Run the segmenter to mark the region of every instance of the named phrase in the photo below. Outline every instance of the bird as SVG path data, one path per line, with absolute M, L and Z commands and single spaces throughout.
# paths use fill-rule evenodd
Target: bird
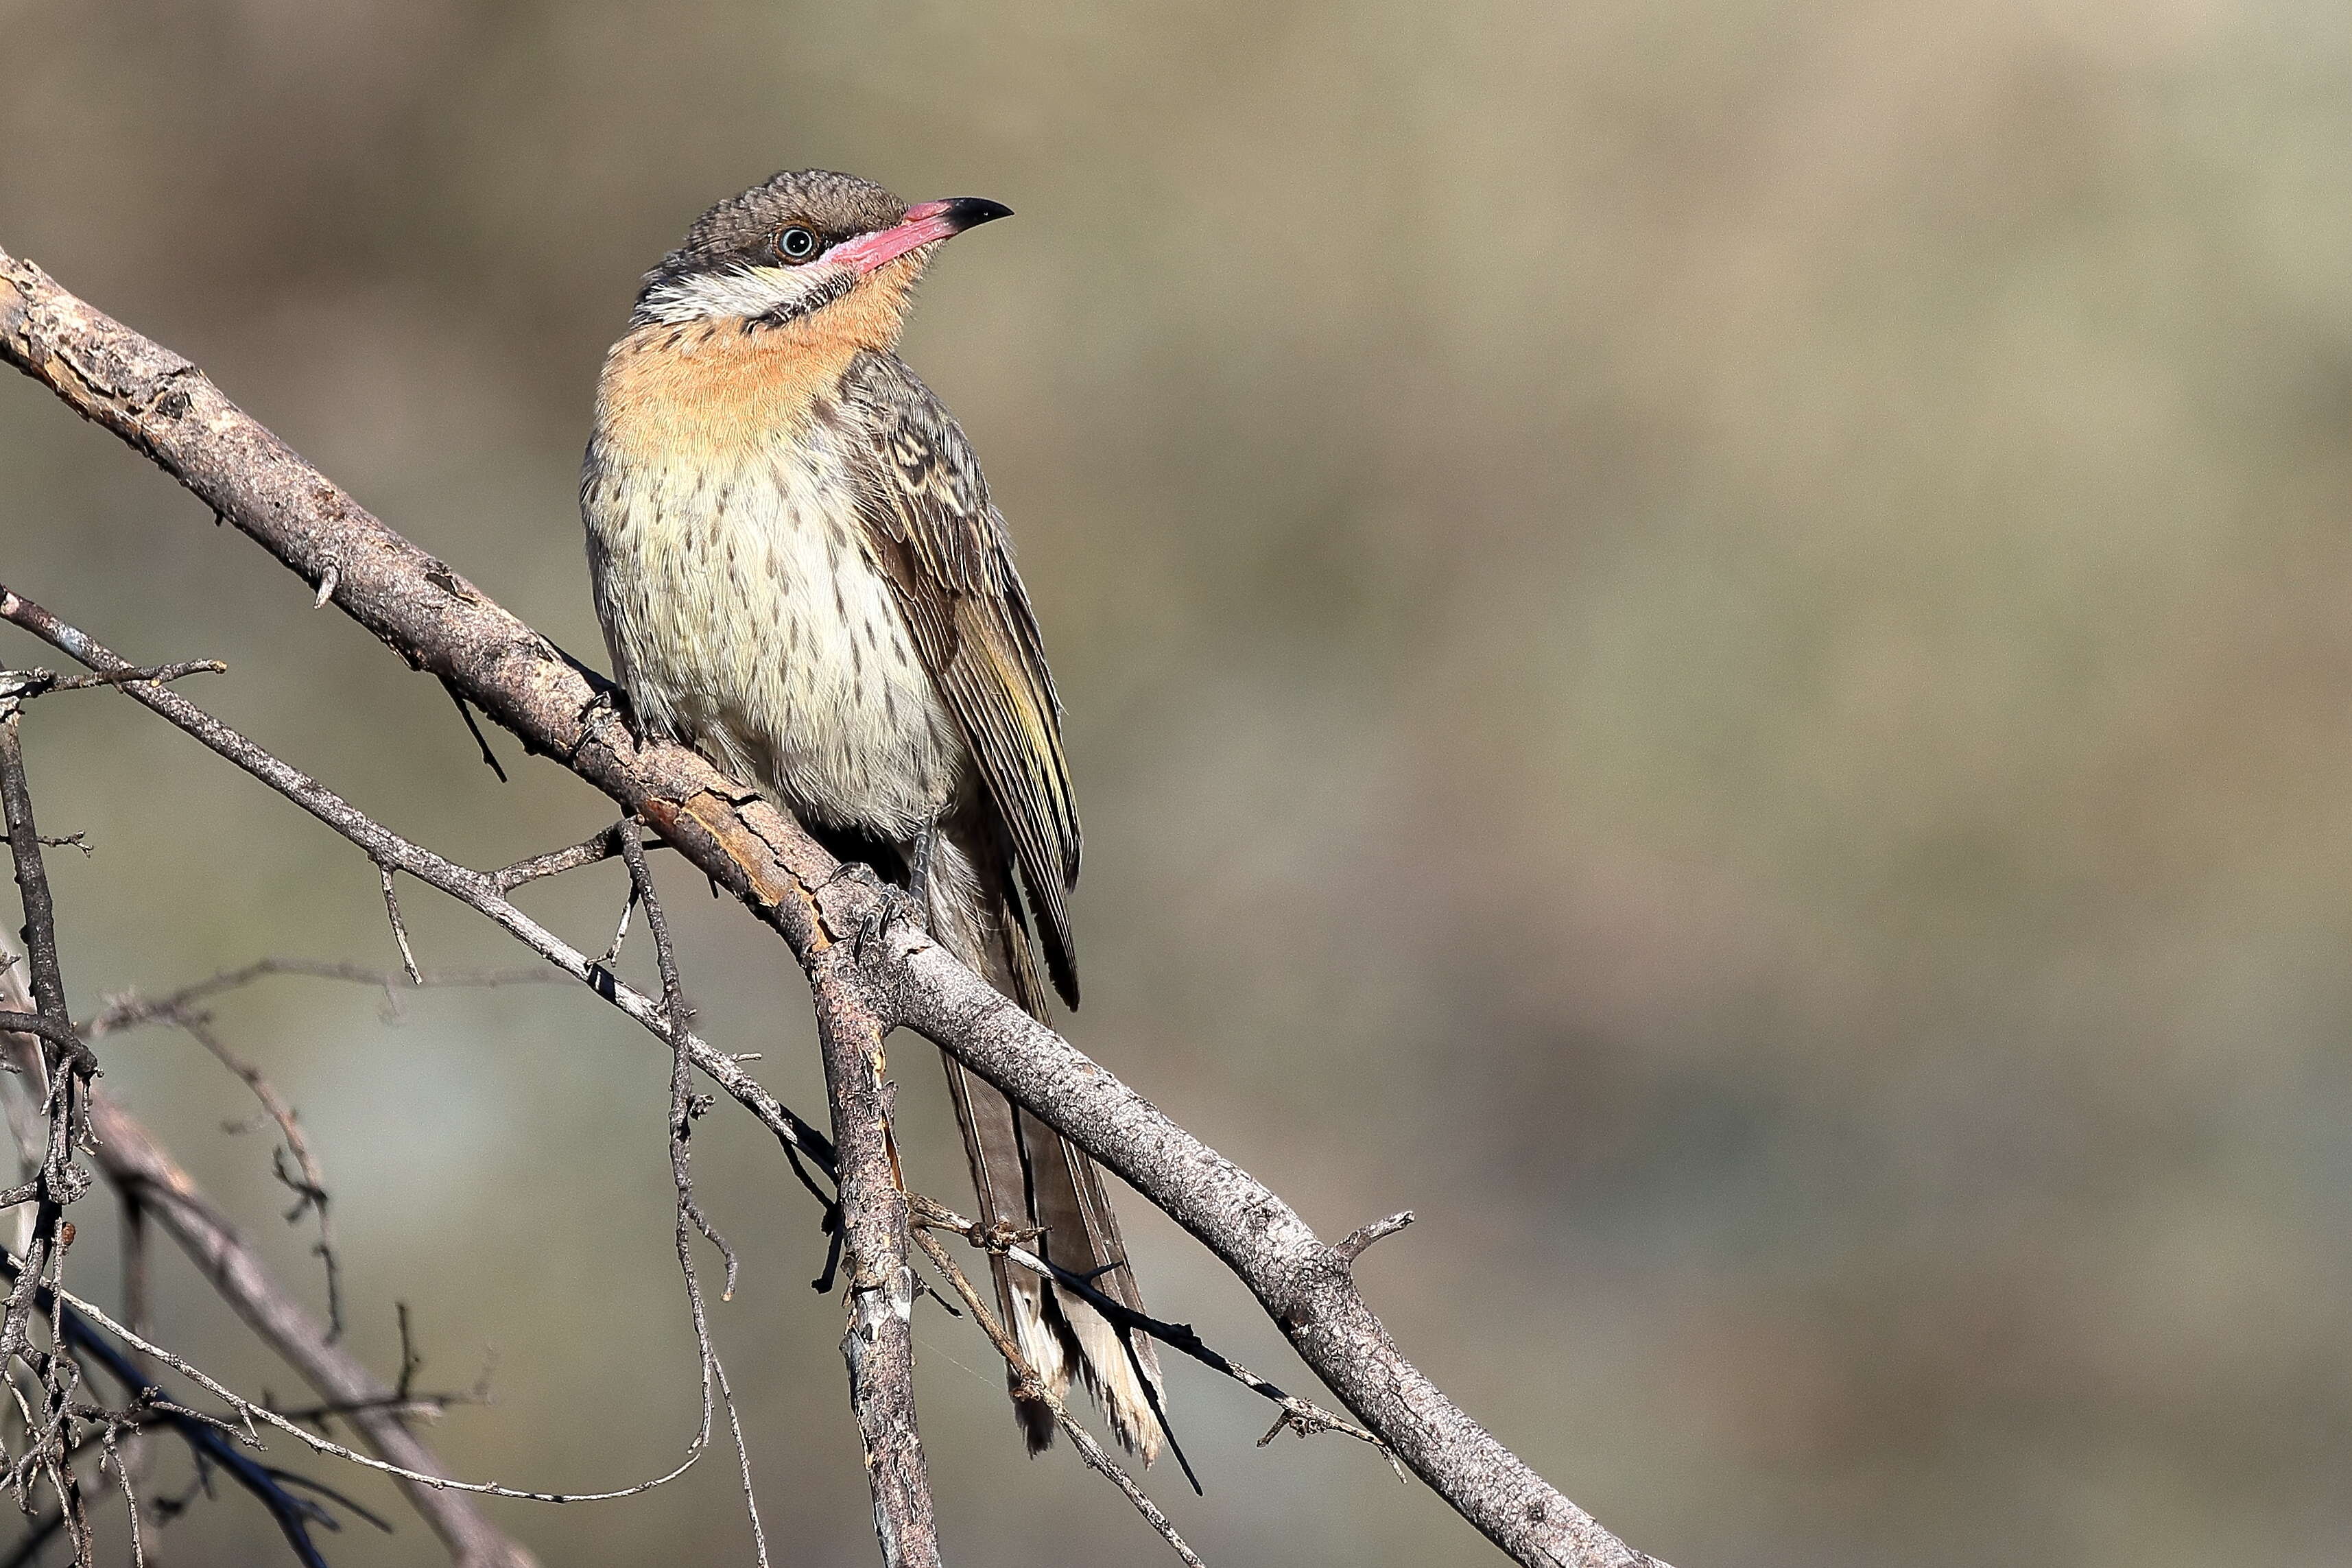
M 844 862 L 862 862 L 904 891 L 933 939 L 1040 1021 L 1048 1017 L 1046 982 L 1074 1009 L 1079 995 L 1067 900 L 1081 865 L 1081 832 L 1061 730 L 1062 709 L 1007 530 L 963 430 L 896 352 L 919 280 L 949 237 L 1011 215 L 1003 204 L 970 196 L 908 205 L 875 183 L 829 170 L 784 171 L 709 207 L 642 281 L 627 327 L 603 361 L 580 490 L 593 598 L 618 680 L 640 732 L 690 745 L 785 808 Z M 1055 1131 L 949 1057 L 946 1071 L 984 1224 L 1034 1233 L 1045 1258 L 1136 1312 L 1143 1304 L 1099 1169 Z M 1159 1451 L 1163 1382 L 1150 1340 L 1115 1325 L 1077 1292 L 993 1256 L 994 1290 L 1023 1355 L 1058 1397 L 1081 1378 L 1118 1440 L 1149 1462 Z M 1051 1446 L 1056 1422 L 1036 1401 L 1013 1400 L 1031 1453 Z

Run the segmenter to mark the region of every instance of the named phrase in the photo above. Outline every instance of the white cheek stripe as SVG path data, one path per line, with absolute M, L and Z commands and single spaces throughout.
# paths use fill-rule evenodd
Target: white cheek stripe
M 819 262 L 798 268 L 734 268 L 694 273 L 667 281 L 646 293 L 635 311 L 640 321 L 681 324 L 709 318 L 761 316 L 774 313 L 792 315 L 840 289 L 840 268 Z

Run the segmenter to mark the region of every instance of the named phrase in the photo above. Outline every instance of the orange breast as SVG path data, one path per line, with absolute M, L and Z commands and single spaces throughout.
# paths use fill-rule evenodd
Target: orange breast
M 783 331 L 743 331 L 740 321 L 731 320 L 678 326 L 655 324 L 635 330 L 614 345 L 607 359 L 600 386 L 597 413 L 600 435 L 625 454 L 661 453 L 674 462 L 719 458 L 801 427 L 819 399 L 833 395 L 857 348 L 845 342 L 813 342 Z
M 866 349 L 886 352 L 896 345 L 919 267 L 911 257 L 881 268 L 851 294 L 803 320 L 749 331 L 740 316 L 677 325 L 656 323 L 633 329 L 608 353 L 600 384 L 597 416 L 600 435 L 625 451 L 656 451 L 679 459 L 722 454 L 798 428 L 820 399 L 832 396 L 855 356 Z

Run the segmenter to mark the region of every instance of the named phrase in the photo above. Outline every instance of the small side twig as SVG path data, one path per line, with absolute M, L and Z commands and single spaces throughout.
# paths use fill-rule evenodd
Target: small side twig
M 1402 1231 L 1413 1223 L 1415 1216 L 1411 1210 L 1400 1212 L 1351 1232 L 1331 1249 L 1341 1263 L 1351 1265 L 1364 1252 L 1378 1242 Z
M 62 675 L 39 668 L 23 670 L 0 669 L 0 700 L 29 700 L 56 691 L 68 691 L 116 686 L 131 681 L 173 681 L 198 673 L 224 673 L 228 667 L 217 660 L 196 660 L 103 672 Z
M 414 953 L 398 904 L 394 883 L 395 869 L 390 863 L 379 861 L 382 890 L 390 924 L 397 943 L 405 973 L 413 984 L 422 985 L 423 977 Z
M 469 733 L 478 746 L 482 763 L 488 766 L 502 784 L 510 782 L 476 719 L 471 707 L 453 682 L 445 678 L 440 682 L 457 708 Z

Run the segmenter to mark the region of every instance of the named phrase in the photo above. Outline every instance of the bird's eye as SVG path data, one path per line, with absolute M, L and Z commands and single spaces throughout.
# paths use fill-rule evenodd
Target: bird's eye
M 796 264 L 806 261 L 815 255 L 821 247 L 818 237 L 809 227 L 795 225 L 782 229 L 774 241 L 775 251 L 785 262 Z

